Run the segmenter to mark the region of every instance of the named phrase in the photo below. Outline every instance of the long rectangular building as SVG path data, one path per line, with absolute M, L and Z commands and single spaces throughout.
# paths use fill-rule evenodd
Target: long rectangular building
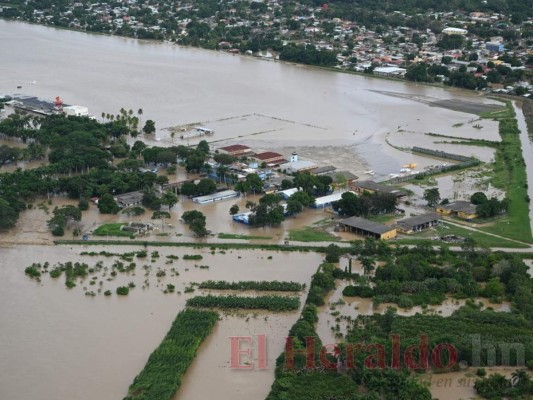
M 419 215 L 412 217 L 403 219 L 397 222 L 397 226 L 400 231 L 407 233 L 417 232 L 433 227 L 437 226 L 441 217 L 438 213 L 428 213 L 426 214 Z
M 232 198 L 238 197 L 239 193 L 233 190 L 225 190 L 223 191 L 214 193 L 209 195 L 201 196 L 193 198 L 193 202 L 197 203 L 198 204 L 205 204 Z
M 359 235 L 364 236 L 368 236 L 373 237 L 380 240 L 385 240 L 390 239 L 396 237 L 396 229 L 392 227 L 379 223 L 362 218 L 358 217 L 350 217 L 339 222 L 339 229 L 350 232 Z

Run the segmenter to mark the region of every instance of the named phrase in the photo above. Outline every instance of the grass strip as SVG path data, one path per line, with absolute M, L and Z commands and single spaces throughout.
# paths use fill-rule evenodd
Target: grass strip
M 126 223 L 109 223 L 100 226 L 94 230 L 93 234 L 97 236 L 107 236 L 130 237 L 135 237 L 131 232 L 124 231 L 120 229 Z
M 172 398 L 181 385 L 182 379 L 187 369 L 194 359 L 201 343 L 211 332 L 218 319 L 217 312 L 186 309 L 178 314 L 169 331 L 161 343 L 150 356 L 144 368 L 134 380 L 124 400 L 168 400 Z
M 220 239 L 225 239 L 246 240 L 269 240 L 273 238 L 270 236 L 262 236 L 246 235 L 236 234 L 220 233 L 216 236 Z
M 273 296 L 263 296 L 253 297 L 229 295 L 225 296 L 206 295 L 204 296 L 196 296 L 187 300 L 187 306 L 196 307 L 216 308 L 227 309 L 246 309 L 255 310 L 259 309 L 277 312 L 291 311 L 299 309 L 300 303 L 299 298 L 295 297 Z
M 300 229 L 293 229 L 289 230 L 288 236 L 289 240 L 303 242 L 326 242 L 339 241 L 339 238 L 323 230 L 311 227 L 305 227 Z

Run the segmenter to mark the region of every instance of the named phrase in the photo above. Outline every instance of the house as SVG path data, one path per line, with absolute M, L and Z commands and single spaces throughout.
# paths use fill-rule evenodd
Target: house
M 446 215 L 455 215 L 460 218 L 467 220 L 469 220 L 477 218 L 476 209 L 476 205 L 472 204 L 467 201 L 456 201 L 451 203 L 443 205 L 437 205 L 436 210 L 439 214 Z
M 358 217 L 351 217 L 346 219 L 339 221 L 339 229 L 342 231 L 350 232 L 358 235 L 374 237 L 375 239 L 384 240 L 390 239 L 396 237 L 396 229 L 392 227 L 379 223 Z
M 225 190 L 223 191 L 217 192 L 212 194 L 203 196 L 195 197 L 193 198 L 193 202 L 199 204 L 203 204 L 212 203 L 223 200 L 231 198 L 239 197 L 239 193 L 233 190 Z
M 218 151 L 221 153 L 226 154 L 237 157 L 249 154 L 252 152 L 250 147 L 244 145 L 238 144 L 234 144 L 236 145 L 231 145 L 219 148 Z
M 329 165 L 330 166 L 324 166 L 316 168 L 310 171 L 311 174 L 316 175 L 322 175 L 334 172 L 337 168 L 333 166 Z
M 283 155 L 280 154 L 275 152 L 262 152 L 264 153 L 259 153 L 254 155 L 252 158 L 256 160 L 260 163 L 264 163 L 271 166 L 279 165 L 287 162 Z
M 407 193 L 399 189 L 389 186 L 379 184 L 372 181 L 360 181 L 354 185 L 357 192 L 361 194 L 365 192 L 372 193 L 377 193 L 375 192 L 384 193 L 389 193 L 394 194 L 397 198 L 406 196 Z
M 333 184 L 334 188 L 335 187 L 339 186 L 339 184 L 344 184 L 344 183 L 348 186 L 352 186 L 354 183 L 358 178 L 359 177 L 355 175 L 348 171 L 338 171 L 334 172 L 330 172 L 323 175 L 326 176 L 331 177 Z
M 316 198 L 315 201 L 314 205 L 312 205 L 312 207 L 317 208 L 324 208 L 326 207 L 331 206 L 332 202 L 338 201 L 342 199 L 342 195 L 346 192 L 344 191 L 339 191 L 341 192 L 336 192 L 329 195 L 324 196 Z
M 397 229 L 404 233 L 410 233 L 417 232 L 433 227 L 437 226 L 441 217 L 438 213 L 429 213 L 403 219 L 397 222 Z
M 142 203 L 143 195 L 141 192 L 137 191 L 133 192 L 131 192 L 118 195 L 114 197 L 119 207 L 124 208 L 140 204 Z
M 291 155 L 291 161 L 280 165 L 279 168 L 289 173 L 295 173 L 309 171 L 314 169 L 318 166 L 313 162 L 309 161 L 299 160 L 297 152 L 293 152 Z

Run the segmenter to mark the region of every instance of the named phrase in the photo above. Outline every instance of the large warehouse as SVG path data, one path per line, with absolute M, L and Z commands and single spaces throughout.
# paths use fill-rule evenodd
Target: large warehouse
M 363 218 L 357 217 L 350 217 L 339 222 L 339 229 L 356 234 L 362 236 L 368 236 L 373 237 L 377 239 L 384 240 L 390 239 L 396 237 L 396 229 L 383 224 L 368 220 Z

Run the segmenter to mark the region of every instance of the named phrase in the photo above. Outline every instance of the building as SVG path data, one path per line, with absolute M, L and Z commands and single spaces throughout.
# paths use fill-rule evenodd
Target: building
M 68 116 L 88 116 L 89 114 L 88 109 L 89 108 L 76 105 L 71 105 L 73 106 L 63 106 L 63 112 Z
M 505 50 L 504 44 L 503 44 L 499 42 L 487 42 L 485 45 L 485 47 L 487 51 L 496 52 L 504 52 Z
M 133 192 L 131 192 L 118 195 L 114 197 L 119 207 L 124 208 L 140 204 L 142 203 L 143 195 L 141 192 L 137 191 Z
M 264 153 L 259 153 L 254 155 L 252 158 L 253 158 L 261 164 L 264 163 L 270 166 L 274 166 L 282 164 L 287 162 L 283 155 L 280 154 L 275 152 L 262 152 Z
M 420 215 L 403 219 L 397 222 L 397 229 L 404 233 L 410 233 L 417 232 L 433 227 L 437 226 L 441 217 L 438 213 L 428 213 Z
M 299 191 L 299 189 L 297 188 L 291 188 L 277 192 L 280 195 L 286 200 Z
M 348 186 L 350 186 L 354 185 L 354 182 L 358 180 L 358 176 L 355 175 L 348 171 L 338 171 L 334 172 L 330 172 L 323 175 L 326 176 L 331 177 L 333 182 L 333 186 L 337 187 L 340 183 L 344 183 Z
M 455 215 L 460 218 L 467 220 L 469 220 L 477 218 L 476 209 L 476 205 L 470 203 L 466 201 L 456 201 L 451 203 L 443 205 L 437 205 L 436 210 L 439 214 L 446 215 Z
M 442 30 L 442 33 L 448 35 L 463 35 L 463 36 L 468 34 L 468 31 L 465 29 L 450 27 L 449 27 Z
M 219 148 L 218 151 L 221 153 L 226 154 L 237 157 L 252 153 L 251 148 L 247 146 L 239 144 L 234 144 L 236 145 L 231 145 Z
M 373 74 L 378 76 L 393 77 L 403 77 L 407 71 L 406 69 L 397 67 L 378 67 L 373 70 Z
M 397 198 L 406 196 L 407 193 L 399 189 L 389 186 L 379 184 L 372 181 L 360 181 L 355 184 L 355 190 L 361 194 L 365 192 L 374 193 L 378 192 L 381 193 L 389 193 L 394 194 Z
M 362 218 L 358 217 L 350 217 L 339 222 L 339 226 L 340 230 L 349 232 L 363 236 L 369 236 L 381 240 L 387 240 L 396 237 L 396 229 L 392 227 Z
M 315 162 L 299 160 L 297 152 L 293 152 L 291 155 L 291 159 L 290 162 L 282 164 L 278 167 L 288 173 L 293 173 L 309 171 L 315 169 L 317 166 Z
M 344 191 L 340 192 L 336 192 L 326 196 L 315 198 L 315 204 L 311 206 L 317 208 L 324 208 L 332 205 L 330 203 L 341 200 L 342 196 L 342 194 L 346 192 Z
M 334 172 L 337 168 L 333 166 L 329 165 L 331 166 L 324 166 L 316 168 L 310 171 L 311 174 L 316 175 L 322 175 Z
M 197 203 L 198 204 L 205 204 L 223 200 L 231 198 L 239 197 L 239 193 L 233 190 L 223 190 L 225 191 L 218 192 L 208 195 L 196 197 L 193 198 L 193 202 Z

